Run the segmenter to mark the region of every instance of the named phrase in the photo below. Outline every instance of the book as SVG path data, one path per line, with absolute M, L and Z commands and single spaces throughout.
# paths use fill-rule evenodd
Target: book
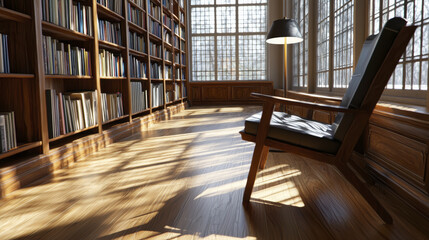
M 5 117 L 4 115 L 0 115 L 0 152 L 4 153 L 8 151 L 7 149 L 6 136 L 6 124 Z

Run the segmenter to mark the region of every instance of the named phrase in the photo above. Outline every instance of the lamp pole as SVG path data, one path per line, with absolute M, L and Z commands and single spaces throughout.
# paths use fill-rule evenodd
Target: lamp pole
M 286 97 L 287 87 L 287 39 L 285 36 L 284 41 L 284 76 L 283 89 L 284 91 L 283 96 Z

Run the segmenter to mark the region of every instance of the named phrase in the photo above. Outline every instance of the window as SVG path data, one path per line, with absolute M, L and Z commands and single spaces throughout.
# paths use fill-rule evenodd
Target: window
M 265 40 L 267 32 L 267 0 L 190 0 L 191 14 L 191 44 L 192 64 L 191 68 L 192 76 L 192 81 L 226 81 L 249 80 L 266 80 L 266 47 Z
M 333 20 L 334 23 L 333 28 L 334 28 L 333 35 L 333 50 L 332 54 L 333 62 L 333 88 L 347 88 L 352 76 L 353 68 L 353 0 L 342 0 L 340 1 L 335 1 L 334 7 Z
M 308 0 L 299 0 L 293 2 L 293 17 L 297 22 L 301 31 L 303 38 L 303 42 L 294 45 L 293 48 L 294 56 L 295 60 L 292 67 L 293 77 L 292 81 L 293 87 L 307 87 L 308 79 Z
M 347 0 L 337 1 L 333 2 L 328 0 L 319 0 L 317 6 L 318 10 L 317 27 L 318 31 L 317 36 L 317 88 L 321 89 L 325 88 L 331 90 L 336 89 L 347 88 L 352 75 L 353 67 L 353 0 Z
M 317 29 L 318 27 L 317 44 L 317 87 L 325 88 L 329 88 L 329 73 L 330 65 L 329 67 L 330 57 L 330 46 L 329 42 L 330 26 L 329 24 L 330 20 L 330 0 L 319 0 L 318 19 L 318 24 Z
M 429 0 L 371 0 L 365 1 L 343 0 L 336 1 L 324 0 L 313 1 L 303 0 L 289 0 L 290 16 L 299 22 L 305 39 L 312 41 L 294 48 L 292 60 L 293 78 L 293 89 L 301 92 L 306 85 L 309 92 L 326 93 L 332 92 L 338 96 L 347 88 L 353 72 L 353 68 L 360 46 L 356 46 L 355 39 L 360 45 L 368 34 L 377 34 L 381 29 L 388 19 L 399 16 L 407 19 L 409 23 L 418 27 L 403 56 L 399 62 L 382 96 L 382 100 L 417 105 L 429 105 L 428 93 L 429 63 Z M 311 44 L 314 44 L 314 48 L 306 49 Z M 307 60 L 308 56 L 315 57 Z M 308 79 L 306 83 L 301 79 Z
M 405 18 L 411 23 L 418 26 L 413 38 L 410 42 L 403 57 L 398 64 L 387 86 L 387 93 L 394 95 L 408 95 L 407 92 L 418 98 L 424 98 L 426 93 L 421 90 L 427 91 L 428 87 L 428 71 L 429 23 L 429 0 L 403 0 L 389 1 L 371 0 L 369 3 L 369 32 L 372 34 L 379 32 L 382 27 L 387 20 L 395 16 L 400 16 Z M 400 89 L 402 93 L 397 93 Z

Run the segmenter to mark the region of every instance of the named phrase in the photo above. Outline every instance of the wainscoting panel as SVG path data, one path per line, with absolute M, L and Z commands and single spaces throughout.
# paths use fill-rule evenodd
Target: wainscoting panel
M 273 94 L 273 83 L 269 81 L 248 81 L 244 82 L 216 82 L 190 83 L 191 95 L 190 103 L 194 105 L 204 105 L 227 104 L 259 104 L 261 103 L 258 99 L 251 97 L 251 93 L 254 92 L 266 94 L 271 95 Z

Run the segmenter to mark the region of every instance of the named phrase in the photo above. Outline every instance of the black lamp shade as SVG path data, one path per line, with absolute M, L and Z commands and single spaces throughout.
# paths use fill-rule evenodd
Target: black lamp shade
M 274 21 L 270 30 L 270 31 L 267 36 L 266 42 L 270 44 L 285 44 L 285 37 L 286 39 L 286 43 L 289 44 L 298 43 L 302 41 L 303 41 L 303 39 L 298 27 L 298 25 L 295 20 L 286 18 L 282 18 Z

